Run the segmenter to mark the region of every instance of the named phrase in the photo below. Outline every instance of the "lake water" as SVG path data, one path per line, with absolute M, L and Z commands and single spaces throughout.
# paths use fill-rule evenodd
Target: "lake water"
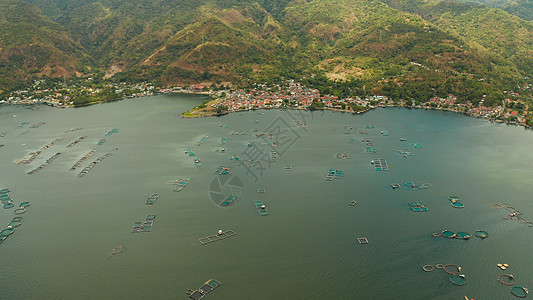
M 0 133 L 7 132 L 0 143 L 0 188 L 10 188 L 15 205 L 30 201 L 20 227 L 0 245 L 1 279 L 0 299 L 187 299 L 186 290 L 198 288 L 211 277 L 223 284 L 204 299 L 464 299 L 464 295 L 478 299 L 513 299 L 508 287 L 498 282 L 498 275 L 504 273 L 495 264 L 504 263 L 511 265 L 506 272 L 515 276 L 518 285 L 533 288 L 533 229 L 512 220 L 503 220 L 510 212 L 490 206 L 496 203 L 508 203 L 524 213 L 523 218 L 533 220 L 531 193 L 533 132 L 522 128 L 493 123 L 448 112 L 386 108 L 359 115 L 329 112 L 257 111 L 230 114 L 219 118 L 183 119 L 178 114 L 202 102 L 203 97 L 162 95 L 72 109 L 0 107 Z M 235 205 L 223 208 L 212 200 L 216 167 L 226 165 L 232 168 L 227 178 L 241 178 L 244 193 Z M 113 153 L 82 178 L 68 168 L 91 149 L 99 149 L 87 163 L 108 152 Z M 469 282 L 463 286 L 451 285 L 444 270 L 422 271 L 425 264 L 459 264 Z M 447 230 L 472 233 L 481 228 L 490 234 L 483 240 L 474 236 L 468 240 L 436 238 L 430 234 Z M 133 222 L 142 221 L 147 214 L 157 214 L 152 233 L 131 233 Z M 28 166 L 13 163 L 57 138 L 66 139 L 45 150 Z M 237 236 L 202 246 L 198 239 L 216 233 L 219 229 L 235 231 Z M 415 191 L 404 186 L 393 191 L 390 184 L 414 181 L 431 184 L 432 188 Z M 193 181 L 180 192 L 173 192 L 167 181 L 190 176 Z M 26 174 L 57 152 L 62 154 L 50 165 L 32 175 Z M 13 209 L 0 209 L 0 225 L 5 228 L 14 216 Z M 384 158 L 391 167 L 387 172 L 376 171 L 370 160 Z M 271 215 L 261 217 L 251 202 L 262 199 Z M 412 213 L 408 202 L 425 202 L 430 212 Z M 344 177 L 330 182 L 324 179 L 330 168 L 344 171 Z M 372 139 L 379 154 L 365 154 L 362 139 Z M 453 194 L 462 198 L 466 208 L 454 209 L 447 198 Z M 145 205 L 145 194 L 162 194 L 153 206 Z M 125 252 L 109 257 L 112 249 L 123 244 Z M 396 150 L 406 148 L 416 155 L 404 158 Z M 83 135 L 88 137 L 70 149 L 65 146 Z M 257 138 L 256 132 L 273 132 L 273 138 Z M 350 159 L 336 159 L 336 153 L 350 153 Z M 278 160 L 270 161 L 272 148 L 279 152 Z M 370 244 L 358 244 L 357 237 L 366 237 Z M 232 155 L 239 155 L 241 163 L 231 162 Z M 192 158 L 200 159 L 202 166 L 196 168 Z M 108 136 L 104 134 L 115 127 L 119 132 Z M 40 121 L 47 124 L 37 128 L 29 128 Z M 183 154 L 188 147 L 197 157 Z M 209 138 L 198 147 L 197 142 L 209 134 Z M 282 143 L 276 147 L 268 144 L 276 140 Z M 425 148 L 414 148 L 411 143 L 419 143 Z M 231 135 L 235 131 L 244 131 L 245 135 Z M 230 193 L 226 184 L 220 193 Z M 105 144 L 97 146 L 99 140 L 105 138 Z M 226 153 L 215 152 L 225 146 Z M 244 162 L 253 157 L 255 164 Z

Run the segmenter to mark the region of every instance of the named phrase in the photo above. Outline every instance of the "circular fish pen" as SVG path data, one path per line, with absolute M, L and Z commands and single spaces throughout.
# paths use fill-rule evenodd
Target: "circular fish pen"
M 24 208 L 19 208 L 13 211 L 15 212 L 13 213 L 18 214 L 22 214 L 26 212 L 26 209 Z
M 456 233 L 455 239 L 456 238 L 458 239 L 462 239 L 466 240 L 470 238 L 472 236 L 468 233 L 464 232 L 460 232 Z
M 454 275 L 457 275 L 461 273 L 461 268 L 458 266 L 454 264 L 446 264 L 443 268 L 446 273 Z
M 515 297 L 523 298 L 527 297 L 527 296 L 529 292 L 527 288 L 520 286 L 513 286 L 510 291 L 512 295 L 517 296 Z
M 8 229 L 2 229 L 4 230 L 0 231 L 0 236 L 7 236 L 11 235 L 14 231 L 14 229 L 10 228 L 6 228 Z
M 425 265 L 424 264 L 423 269 L 425 272 L 430 272 L 434 270 L 434 267 L 431 265 Z
M 438 269 L 444 269 L 444 265 L 442 264 L 437 264 L 434 266 Z
M 441 233 L 435 232 L 437 233 L 433 233 L 432 236 L 435 237 L 440 237 L 441 235 Z
M 509 274 L 500 274 L 498 277 L 498 281 L 503 284 L 506 285 L 513 285 L 517 283 L 516 279 L 513 275 Z
M 467 281 L 464 275 L 460 274 L 461 275 L 454 275 L 449 278 L 449 279 L 452 284 L 461 286 L 466 284 L 467 282 Z
M 451 202 L 451 206 L 455 208 L 464 208 L 464 204 L 460 202 Z
M 449 196 L 448 199 L 452 202 L 456 202 L 461 201 L 461 198 L 457 196 Z
M 19 221 L 13 221 L 8 224 L 8 228 L 13 228 L 17 227 L 21 225 L 21 222 Z
M 488 233 L 486 231 L 480 230 L 476 230 L 478 231 L 475 231 L 474 235 L 479 238 L 483 239 L 488 237 Z
M 31 204 L 31 203 L 27 201 L 25 202 L 20 203 L 19 207 L 24 208 L 30 206 Z
M 455 238 L 456 234 L 456 233 L 446 230 L 442 232 L 441 235 L 447 238 Z
M 125 247 L 122 245 L 120 245 L 112 249 L 112 251 L 109 256 L 110 257 L 114 255 L 114 254 L 118 254 L 123 252 Z

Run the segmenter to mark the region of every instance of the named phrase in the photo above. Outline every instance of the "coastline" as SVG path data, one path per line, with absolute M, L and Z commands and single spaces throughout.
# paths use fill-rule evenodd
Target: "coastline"
M 484 119 L 491 122 L 524 127 L 526 129 L 532 129 L 532 127 L 522 123 L 501 120 L 493 118 L 485 118 L 480 116 L 476 116 L 464 111 L 455 110 L 450 108 L 433 107 L 415 106 L 399 105 L 387 104 L 385 105 L 371 106 L 364 110 L 358 111 L 349 110 L 330 107 L 326 107 L 317 109 L 300 108 L 290 107 L 268 107 L 245 109 L 240 109 L 222 112 L 223 113 L 200 113 L 193 116 L 189 115 L 184 115 L 190 111 L 181 114 L 181 118 L 190 118 L 188 119 L 198 118 L 218 116 L 225 115 L 232 113 L 244 112 L 249 111 L 254 111 L 264 109 L 268 110 L 273 109 L 281 109 L 300 110 L 311 111 L 326 110 L 336 112 L 348 113 L 355 114 L 363 114 L 377 108 L 397 107 L 398 108 L 415 109 L 434 110 L 458 113 L 470 117 Z
M 363 110 L 357 111 L 332 107 L 325 107 L 314 109 L 287 106 L 279 107 L 270 107 L 248 108 L 223 111 L 218 113 L 208 109 L 211 105 L 219 103 L 221 99 L 209 101 L 207 108 L 203 110 L 196 110 L 194 108 L 180 114 L 181 118 L 189 119 L 221 116 L 233 113 L 264 109 L 280 109 L 303 110 L 309 111 L 316 110 L 327 110 L 335 112 L 339 112 L 355 114 L 362 114 L 377 108 L 394 107 L 398 107 L 412 109 L 420 109 L 445 111 L 464 114 L 464 115 L 476 118 L 481 118 L 494 123 L 499 123 L 509 125 L 521 126 L 527 129 L 532 129 L 532 127 L 515 121 L 507 121 L 494 118 L 488 118 L 471 114 L 466 111 L 449 108 L 438 107 L 418 106 L 410 106 L 403 104 L 381 104 L 376 106 L 372 105 Z M 0 105 L 33 105 L 38 104 L 47 105 L 56 108 L 76 108 L 89 106 L 104 103 L 144 97 L 159 95 L 177 95 L 181 94 L 188 95 L 209 96 L 213 92 L 205 91 L 194 91 L 181 89 L 163 92 L 134 96 L 130 96 L 76 105 L 54 105 L 54 103 L 42 102 L 29 102 L 23 101 L 15 103 L 1 103 Z

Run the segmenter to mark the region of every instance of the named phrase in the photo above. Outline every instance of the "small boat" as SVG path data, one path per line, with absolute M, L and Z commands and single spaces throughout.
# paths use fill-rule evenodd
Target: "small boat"
M 400 141 L 407 141 L 407 139 L 403 138 L 401 138 Z
M 357 202 L 354 200 L 349 203 L 351 206 L 355 206 Z

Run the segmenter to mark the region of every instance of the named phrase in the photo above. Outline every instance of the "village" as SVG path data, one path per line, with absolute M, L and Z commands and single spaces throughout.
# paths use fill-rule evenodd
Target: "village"
M 423 103 L 405 100 L 393 100 L 381 95 L 370 95 L 363 98 L 357 96 L 340 99 L 332 95 L 323 95 L 316 89 L 307 87 L 294 80 L 286 80 L 281 84 L 254 83 L 253 88 L 245 89 L 241 88 L 231 89 L 229 85 L 217 88 L 214 84 L 210 86 L 203 84 L 187 86 L 159 87 L 154 84 L 146 82 L 133 84 L 121 83 L 107 83 L 95 85 L 90 77 L 67 84 L 63 82 L 48 83 L 43 80 L 35 80 L 32 86 L 28 89 L 13 91 L 0 100 L 0 104 L 44 104 L 56 107 L 72 107 L 130 98 L 149 96 L 159 94 L 169 94 L 178 93 L 199 94 L 209 96 L 209 105 L 201 105 L 188 112 L 187 117 L 199 117 L 232 112 L 261 109 L 274 109 L 284 108 L 308 110 L 316 110 L 321 109 L 339 111 L 350 113 L 362 113 L 377 107 L 395 106 L 452 111 L 490 120 L 529 127 L 533 125 L 533 116 L 529 110 L 529 105 L 524 102 L 520 94 L 516 92 L 505 92 L 507 97 L 501 104 L 495 107 L 484 106 L 484 96 L 477 105 L 471 102 L 459 103 L 454 95 L 450 95 L 446 98 L 434 97 Z
M 451 94 L 445 98 L 435 97 L 421 104 L 417 104 L 413 101 L 395 101 L 385 96 L 374 95 L 363 98 L 357 97 L 350 97 L 343 99 L 330 95 L 320 95 L 318 90 L 306 87 L 293 80 L 288 80 L 284 86 L 277 85 L 271 86 L 264 84 L 255 84 L 253 89 L 247 92 L 243 89 L 238 89 L 226 95 L 227 91 L 212 93 L 224 100 L 214 105 L 223 106 L 225 110 L 231 112 L 260 109 L 285 108 L 310 110 L 323 109 L 353 113 L 361 113 L 377 107 L 398 106 L 426 109 L 444 110 L 462 113 L 476 117 L 483 118 L 493 121 L 528 126 L 527 121 L 530 115 L 529 106 L 522 101 L 518 93 L 512 92 L 507 93 L 509 97 L 502 104 L 495 107 L 484 107 L 484 98 L 476 105 L 469 101 L 462 103 L 457 103 L 457 98 Z

